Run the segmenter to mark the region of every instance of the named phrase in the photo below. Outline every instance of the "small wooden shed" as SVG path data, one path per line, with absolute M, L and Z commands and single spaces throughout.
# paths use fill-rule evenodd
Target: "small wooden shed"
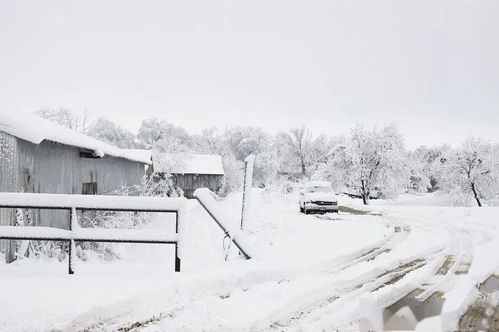
M 215 193 L 220 189 L 224 175 L 223 163 L 220 155 L 184 153 L 164 153 L 157 155 L 153 155 L 153 171 L 159 173 L 171 174 L 171 178 L 176 186 L 182 189 L 186 198 L 193 198 L 194 191 L 199 188 L 208 188 Z

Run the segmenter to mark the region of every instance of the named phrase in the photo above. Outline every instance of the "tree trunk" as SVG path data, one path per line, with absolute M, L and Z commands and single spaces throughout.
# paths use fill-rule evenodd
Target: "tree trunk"
M 366 182 L 363 180 L 361 180 L 361 195 L 363 200 L 363 204 L 365 205 L 369 205 L 369 191 L 366 187 Z
M 306 175 L 306 166 L 304 162 L 302 160 L 301 163 L 301 169 L 302 175 Z
M 471 183 L 471 188 L 474 195 L 474 197 L 479 207 L 482 207 L 482 205 L 478 194 L 476 190 L 475 185 L 474 183 Z

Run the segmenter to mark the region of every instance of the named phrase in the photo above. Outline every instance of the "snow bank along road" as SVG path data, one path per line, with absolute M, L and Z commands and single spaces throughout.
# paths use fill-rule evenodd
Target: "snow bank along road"
M 5 327 L 71 330 L 218 330 L 301 330 L 416 329 L 455 329 L 466 327 L 484 328 L 497 323 L 497 284 L 491 276 L 499 271 L 498 252 L 498 226 L 494 219 L 497 209 L 478 209 L 383 205 L 375 206 L 366 211 L 355 209 L 354 201 L 343 200 L 344 207 L 339 215 L 307 216 L 297 213 L 295 196 L 281 197 L 260 193 L 256 198 L 258 206 L 247 229 L 257 260 L 222 262 L 220 234 L 201 209 L 193 204 L 191 214 L 189 257 L 185 274 L 164 274 L 164 283 L 150 288 L 140 282 L 122 291 L 128 295 L 100 306 L 89 299 L 84 300 L 88 305 L 52 316 L 45 317 L 45 321 L 15 322 L 15 313 L 3 323 Z M 219 203 L 236 217 L 238 196 Z M 152 277 L 144 275 L 145 283 Z M 26 304 L 22 298 L 15 300 Z M 117 277 L 111 272 L 109 278 Z

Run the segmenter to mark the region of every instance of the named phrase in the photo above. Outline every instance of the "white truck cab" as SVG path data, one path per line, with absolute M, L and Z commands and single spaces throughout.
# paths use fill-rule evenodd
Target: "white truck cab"
M 314 212 L 319 213 L 338 212 L 338 199 L 334 193 L 330 182 L 324 181 L 310 181 L 304 185 L 300 193 L 299 203 L 300 207 L 300 212 L 307 214 Z

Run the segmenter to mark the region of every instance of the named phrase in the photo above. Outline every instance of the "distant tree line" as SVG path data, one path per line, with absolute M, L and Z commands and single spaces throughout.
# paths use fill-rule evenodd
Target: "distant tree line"
M 42 117 L 122 148 L 141 148 L 153 150 L 157 153 L 168 152 L 184 152 L 217 154 L 222 155 L 226 174 L 220 195 L 240 189 L 242 178 L 242 167 L 244 159 L 251 153 L 256 155 L 254 178 L 259 186 L 276 186 L 303 179 L 321 179 L 331 181 L 336 191 L 358 196 L 368 205 L 371 197 L 393 198 L 403 192 L 411 191 L 422 192 L 444 191 L 464 200 L 473 199 L 479 207 L 487 200 L 497 197 L 499 193 L 499 144 L 475 137 L 470 137 L 459 147 L 454 148 L 448 145 L 428 147 L 424 145 L 410 152 L 405 148 L 402 136 L 395 125 L 388 125 L 381 128 L 370 128 L 359 124 L 353 127 L 349 136 L 315 136 L 304 126 L 274 135 L 269 134 L 259 127 L 228 127 L 221 131 L 213 127 L 204 129 L 201 134 L 189 134 L 186 129 L 172 124 L 163 119 L 154 118 L 142 120 L 137 135 L 103 117 L 91 120 L 89 112 L 76 113 L 66 109 L 42 109 L 37 113 Z

